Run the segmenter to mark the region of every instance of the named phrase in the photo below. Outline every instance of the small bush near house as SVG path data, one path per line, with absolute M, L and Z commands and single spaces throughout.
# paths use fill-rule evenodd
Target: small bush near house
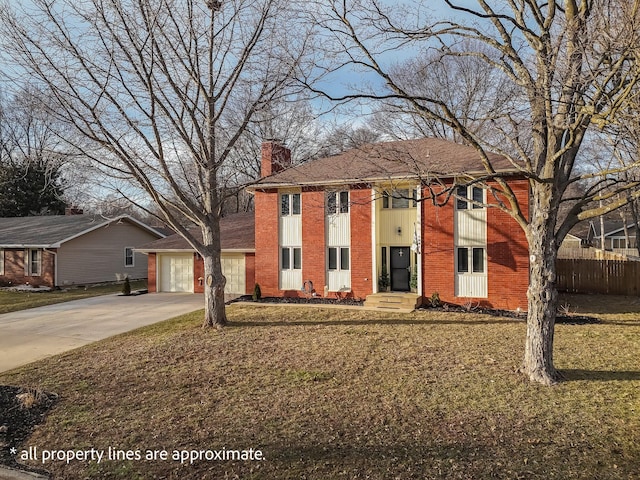
M 437 292 L 433 292 L 430 298 L 430 303 L 432 307 L 438 307 L 441 305 L 441 301 L 439 295 L 440 294 L 436 291 Z
M 254 290 L 252 295 L 252 299 L 255 301 L 257 301 L 261 299 L 261 289 L 259 284 L 257 282 L 254 287 Z
M 125 277 L 124 283 L 122 289 L 122 294 L 126 296 L 132 295 L 131 294 L 131 285 L 128 277 Z

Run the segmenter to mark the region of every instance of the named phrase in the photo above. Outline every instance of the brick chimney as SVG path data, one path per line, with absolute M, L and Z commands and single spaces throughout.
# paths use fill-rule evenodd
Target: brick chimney
M 262 143 L 261 154 L 261 177 L 266 177 L 277 173 L 291 166 L 291 151 L 281 143 L 281 141 L 273 139 L 274 140 L 266 140 Z
M 74 206 L 70 206 L 65 208 L 65 214 L 66 216 L 77 215 L 82 215 L 84 210 Z

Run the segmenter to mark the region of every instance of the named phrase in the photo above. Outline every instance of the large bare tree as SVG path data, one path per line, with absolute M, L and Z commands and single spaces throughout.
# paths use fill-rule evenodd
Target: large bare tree
M 205 261 L 205 326 L 218 326 L 226 324 L 224 301 L 225 279 L 221 270 L 219 220 L 225 197 L 234 193 L 227 188 L 235 145 L 264 108 L 287 94 L 292 71 L 300 68 L 309 39 L 302 27 L 291 29 L 297 3 L 278 0 L 34 0 L 22 7 L 7 2 L 1 11 L 4 63 L 14 62 L 18 76 L 27 75 L 45 85 L 57 103 L 56 112 L 75 129 L 76 137 L 68 141 L 117 183 L 122 184 L 121 194 L 138 199 L 142 191 L 158 208 L 167 223 L 188 240 Z M 186 227 L 190 223 L 199 226 L 199 235 Z
M 440 124 L 457 139 L 476 148 L 486 169 L 485 179 L 497 181 L 496 198 L 502 199 L 497 207 L 509 213 L 523 229 L 528 241 L 530 256 L 527 333 L 522 371 L 533 381 L 551 385 L 561 379 L 553 361 L 553 345 L 558 296 L 555 282 L 557 250 L 565 235 L 578 221 L 615 209 L 637 195 L 638 182 L 618 183 L 617 168 L 606 171 L 581 170 L 576 168 L 582 146 L 591 131 L 609 123 L 629 105 L 637 89 L 640 23 L 639 2 L 626 0 L 543 0 L 410 2 L 406 9 L 375 0 L 317 2 L 313 20 L 324 28 L 326 45 L 333 45 L 332 55 L 341 60 L 327 68 L 335 73 L 356 70 L 378 78 L 368 89 L 352 88 L 346 95 L 316 90 L 336 101 L 363 100 L 402 101 L 428 122 Z M 472 64 L 480 61 L 492 73 L 486 80 L 500 79 L 502 91 L 497 91 L 494 84 L 480 82 L 477 86 L 502 97 L 502 106 L 492 101 L 473 109 L 474 119 L 466 118 L 449 91 L 437 91 L 423 83 L 417 87 L 391 59 L 406 57 L 406 48 L 419 52 L 432 52 L 427 57 L 451 64 L 451 59 L 470 59 Z M 530 206 L 519 204 L 508 183 L 492 166 L 488 151 L 499 152 L 510 160 L 514 170 L 530 181 Z M 579 182 L 584 185 L 580 195 L 570 198 L 565 195 L 571 185 Z M 571 200 L 571 206 L 560 221 L 557 216 L 563 200 Z M 433 17 L 435 7 L 445 11 L 441 18 Z

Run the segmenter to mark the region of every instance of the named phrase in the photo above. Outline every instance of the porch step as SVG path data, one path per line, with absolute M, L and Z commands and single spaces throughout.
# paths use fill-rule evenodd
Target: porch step
M 411 312 L 422 303 L 422 297 L 414 293 L 388 292 L 383 292 L 367 296 L 363 306 L 370 308 L 407 312 Z

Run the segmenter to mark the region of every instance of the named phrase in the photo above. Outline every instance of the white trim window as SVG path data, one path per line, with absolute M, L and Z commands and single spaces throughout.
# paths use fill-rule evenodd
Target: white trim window
M 41 276 L 42 266 L 42 257 L 40 249 L 27 249 L 27 272 L 28 276 Z
M 302 255 L 300 247 L 281 247 L 281 270 L 301 270 Z
M 124 266 L 127 267 L 133 267 L 135 266 L 135 262 L 134 249 L 133 247 L 125 247 L 124 250 Z
M 457 247 L 457 260 L 456 265 L 457 273 L 462 274 L 480 274 L 484 275 L 486 272 L 486 249 L 483 247 Z
M 4 275 L 5 253 L 4 249 L 0 249 L 0 275 Z
M 350 249 L 347 247 L 328 247 L 328 271 L 350 271 Z
M 301 214 L 301 193 L 287 193 L 281 194 L 280 201 L 280 213 L 282 217 Z
M 344 214 L 349 214 L 349 191 L 333 191 L 331 192 L 327 192 L 327 215 Z
M 417 189 L 396 189 L 391 192 L 384 191 L 382 195 L 382 209 L 402 209 L 415 208 L 417 205 Z
M 456 189 L 456 206 L 457 210 L 478 209 L 486 208 L 483 206 L 486 202 L 485 195 L 485 189 L 477 186 L 458 186 Z

